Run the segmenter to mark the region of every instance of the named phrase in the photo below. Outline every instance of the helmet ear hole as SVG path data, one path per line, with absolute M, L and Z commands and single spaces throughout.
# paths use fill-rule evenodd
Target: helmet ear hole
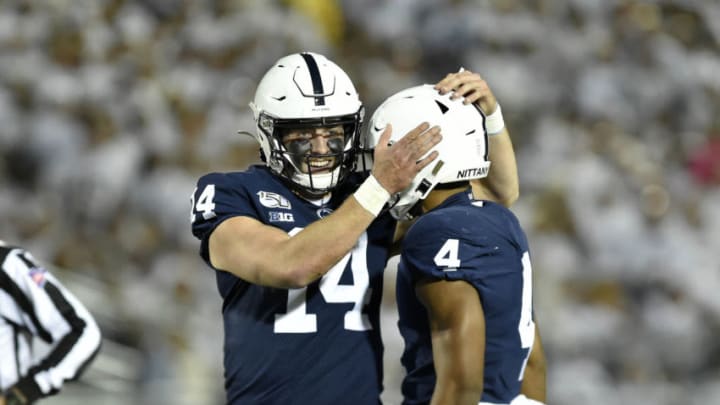
M 426 195 L 430 190 L 432 183 L 426 179 L 422 179 L 420 183 L 415 190 L 415 192 L 421 196 L 421 198 L 426 196 Z

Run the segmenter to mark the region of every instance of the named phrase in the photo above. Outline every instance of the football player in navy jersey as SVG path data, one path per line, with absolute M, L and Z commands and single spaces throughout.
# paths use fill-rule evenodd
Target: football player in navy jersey
M 301 53 L 280 58 L 261 79 L 251 106 L 257 125 L 256 135 L 265 165 L 253 165 L 245 171 L 209 174 L 200 178 L 192 198 L 192 232 L 200 241 L 200 255 L 215 272 L 219 291 L 223 299 L 225 385 L 228 404 L 377 404 L 382 390 L 382 347 L 379 324 L 382 277 L 394 236 L 396 221 L 387 213 L 379 215 L 391 196 L 405 189 L 416 175 L 437 157 L 430 150 L 442 139 L 438 128 L 421 122 L 390 147 L 390 126 L 380 137 L 382 144 L 374 149 L 371 174 L 356 171 L 363 107 L 352 83 L 344 71 L 321 54 Z M 510 199 L 516 194 L 517 182 L 510 175 L 489 186 Z M 459 91 L 459 86 L 470 81 L 461 77 L 446 91 L 466 97 L 475 86 Z
M 393 126 L 392 143 L 402 139 L 403 130 L 422 120 L 441 127 L 443 139 L 433 150 L 439 157 L 419 173 L 390 210 L 394 218 L 405 219 L 420 215 L 407 232 L 403 241 L 396 286 L 400 331 L 406 345 L 401 360 L 407 372 L 402 384 L 403 404 L 537 404 L 545 401 L 545 360 L 537 328 L 533 320 L 531 263 L 526 236 L 516 217 L 479 184 L 471 189 L 470 182 L 487 176 L 490 166 L 488 158 L 488 133 L 496 132 L 498 125 L 473 106 L 439 93 L 431 86 L 425 85 L 404 90 L 389 98 L 377 109 L 370 122 L 370 138 L 385 142 L 380 136 L 388 124 Z

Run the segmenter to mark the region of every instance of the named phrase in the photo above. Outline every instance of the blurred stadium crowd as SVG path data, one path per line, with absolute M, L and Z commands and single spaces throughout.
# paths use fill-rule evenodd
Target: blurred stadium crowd
M 720 153 L 720 3 L 716 0 L 441 0 L 206 0 L 4 0 L 0 10 L 0 238 L 26 247 L 46 262 L 95 313 L 107 339 L 103 352 L 82 382 L 47 403 L 222 404 L 220 301 L 211 271 L 200 261 L 189 227 L 189 197 L 198 176 L 206 172 L 240 169 L 259 160 L 255 140 L 236 131 L 255 129 L 248 103 L 263 72 L 280 56 L 305 49 L 323 53 L 349 71 L 370 113 L 388 94 L 419 83 L 432 83 L 461 66 L 482 73 L 499 98 L 515 143 L 520 171 L 521 198 L 514 208 L 528 232 L 535 273 L 536 316 L 542 330 L 549 363 L 549 403 L 555 405 L 696 405 L 718 403 L 720 396 Z M 399 403 L 400 364 L 393 357 L 401 344 L 393 323 L 392 268 L 386 278 L 387 404 Z

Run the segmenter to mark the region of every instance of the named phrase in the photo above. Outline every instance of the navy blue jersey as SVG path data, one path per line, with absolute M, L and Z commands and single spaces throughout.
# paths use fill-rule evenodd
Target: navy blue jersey
M 463 192 L 448 198 L 443 204 L 420 217 L 405 236 L 397 278 L 397 295 L 400 331 L 406 345 L 401 359 L 407 373 L 401 385 L 405 404 L 426 404 L 430 402 L 435 382 L 430 331 L 427 312 L 415 295 L 415 283 L 420 279 L 439 280 L 461 280 L 474 286 L 482 303 L 486 325 L 486 345 L 484 363 L 484 390 L 481 401 L 493 403 L 510 403 L 520 392 L 522 374 L 534 339 L 534 324 L 532 320 L 531 268 L 529 258 L 527 239 L 516 218 L 507 208 L 491 202 L 471 200 L 468 193 Z
M 228 404 L 377 404 L 382 387 L 382 346 L 379 326 L 379 308 L 382 289 L 382 275 L 388 256 L 388 248 L 393 236 L 395 222 L 387 215 L 378 218 L 362 236 L 352 251 L 322 278 L 305 288 L 287 290 L 253 285 L 225 271 L 216 271 L 217 285 L 223 299 L 225 386 Z M 276 227 L 292 235 L 335 210 L 352 190 L 351 185 L 333 193 L 333 198 L 325 205 L 317 206 L 297 196 L 264 166 L 253 166 L 244 172 L 212 173 L 200 178 L 193 199 L 192 232 L 201 242 L 200 255 L 209 265 L 208 240 L 212 231 L 223 221 L 234 216 L 249 216 L 269 226 Z

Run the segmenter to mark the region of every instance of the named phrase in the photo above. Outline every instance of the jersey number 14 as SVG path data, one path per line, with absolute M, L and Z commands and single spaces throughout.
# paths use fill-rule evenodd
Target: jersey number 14
M 369 275 L 366 258 L 367 246 L 368 242 L 366 233 L 363 233 L 354 248 L 347 254 L 320 279 L 319 288 L 320 292 L 327 303 L 354 303 L 353 307 L 344 314 L 344 328 L 353 331 L 364 331 L 372 329 L 368 316 L 361 311 L 369 300 L 372 289 L 369 286 Z M 289 289 L 287 299 L 287 312 L 275 314 L 274 333 L 312 333 L 317 332 L 317 314 L 307 313 L 307 287 L 295 289 Z M 349 261 L 353 279 L 353 285 L 340 285 L 340 279 Z M 292 236 L 300 232 L 303 228 L 295 228 L 288 233 Z

